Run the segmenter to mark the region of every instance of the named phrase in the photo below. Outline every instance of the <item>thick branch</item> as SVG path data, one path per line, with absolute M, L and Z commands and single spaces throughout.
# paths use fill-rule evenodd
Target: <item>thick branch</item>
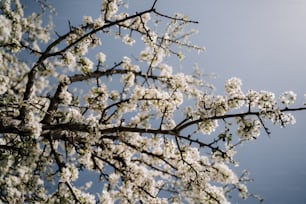
M 127 132 L 144 133 L 159 134 L 172 135 L 176 135 L 176 133 L 171 130 L 151 129 L 142 128 L 134 127 L 130 127 L 118 126 L 120 127 L 115 127 L 103 129 L 99 130 L 101 134 L 106 134 L 120 132 Z M 83 132 L 90 133 L 92 129 L 93 128 L 89 125 L 77 123 L 66 123 L 62 124 L 50 124 L 52 125 L 47 124 L 43 125 L 42 129 L 47 131 L 50 130 L 54 130 L 52 131 L 59 130 L 65 130 Z
M 29 132 L 31 131 L 27 128 L 21 126 L 21 120 L 14 119 L 10 117 L 0 116 L 0 133 L 12 133 L 22 135 L 31 133 Z
M 63 90 L 63 89 L 65 85 L 64 83 L 59 83 L 59 84 L 55 93 L 53 97 L 50 102 L 48 109 L 45 116 L 42 121 L 42 123 L 43 123 L 47 124 L 51 122 L 52 118 L 52 113 L 57 109 L 59 102 L 59 96 Z
M 243 117 L 252 115 L 256 116 L 260 116 L 260 112 L 256 111 L 258 112 L 247 112 L 231 114 L 227 114 L 222 116 L 213 116 L 205 118 L 202 118 L 184 123 L 174 128 L 169 130 L 157 129 L 142 128 L 136 127 L 129 127 L 121 126 L 103 129 L 99 130 L 101 134 L 106 134 L 120 132 L 124 132 L 147 133 L 156 134 L 173 135 L 177 135 L 183 130 L 191 126 L 199 123 L 204 121 L 205 120 L 218 120 L 222 119 L 231 118 Z M 84 132 L 90 133 L 92 129 L 92 127 L 88 125 L 84 124 L 76 123 L 66 123 L 62 124 L 44 124 L 42 128 L 44 130 L 64 130 Z M 306 110 L 306 106 L 301 108 L 286 108 L 279 110 L 282 112 L 288 112 Z

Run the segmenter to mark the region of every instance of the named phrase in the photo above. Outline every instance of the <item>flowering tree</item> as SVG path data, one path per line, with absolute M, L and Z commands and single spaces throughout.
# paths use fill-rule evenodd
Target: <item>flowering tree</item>
M 196 23 L 181 14 L 169 15 L 157 10 L 158 0 L 153 0 L 146 10 L 129 14 L 124 0 L 103 0 L 101 4 L 101 15 L 96 20 L 89 16 L 84 16 L 81 25 L 67 25 L 68 33 L 53 35 L 52 22 L 42 23 L 43 15 L 34 13 L 26 17 L 19 0 L 3 0 L 0 4 L 0 139 L 0 201 L 6 203 L 97 203 L 111 203 L 115 202 L 126 203 L 229 203 L 227 195 L 237 189 L 240 196 L 246 198 L 250 195 L 245 184 L 249 180 L 244 172 L 241 177 L 233 171 L 235 147 L 243 142 L 255 139 L 260 135 L 260 130 L 270 134 L 266 121 L 271 120 L 275 125 L 285 126 L 295 121 L 290 112 L 306 109 L 306 107 L 293 108 L 289 106 L 296 100 L 296 95 L 291 91 L 283 93 L 278 99 L 271 92 L 250 90 L 244 93 L 241 88 L 241 80 L 237 78 L 229 79 L 225 85 L 226 95 L 214 95 L 210 85 L 204 82 L 198 69 L 189 75 L 180 73 L 164 60 L 172 56 L 183 60 L 182 50 L 186 48 L 198 51 L 203 49 L 190 43 L 188 37 L 194 32 L 186 32 L 183 27 Z M 123 46 L 133 46 L 137 40 L 143 49 L 138 53 L 132 50 L 115 63 L 108 62 L 106 54 L 101 51 L 103 38 L 108 35 L 112 35 L 121 40 Z M 79 179 L 83 171 L 98 175 L 99 179 L 82 183 Z M 90 189 L 92 182 L 100 182 L 102 191 L 98 192 Z M 44 1 L 36 1 L 43 7 L 42 14 L 49 8 Z

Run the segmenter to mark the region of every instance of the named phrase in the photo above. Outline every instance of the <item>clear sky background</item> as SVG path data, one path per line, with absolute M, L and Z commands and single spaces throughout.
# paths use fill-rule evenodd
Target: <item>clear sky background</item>
M 198 63 L 205 73 L 212 73 L 216 74 L 216 79 L 210 80 L 217 88 L 217 92 L 222 93 L 225 81 L 231 77 L 240 77 L 243 81 L 243 89 L 268 90 L 279 94 L 284 91 L 293 90 L 298 94 L 298 106 L 303 103 L 306 90 L 306 0 L 160 0 L 157 7 L 169 14 L 177 12 L 183 13 L 200 23 L 193 28 L 200 30 L 198 34 L 192 38 L 194 43 L 205 47 L 206 51 L 200 55 L 194 55 L 194 53 L 186 53 L 186 57 L 182 67 L 182 71 L 189 69 L 194 62 Z M 248 169 L 255 181 L 249 184 L 250 191 L 262 195 L 265 199 L 264 204 L 306 204 L 306 112 L 296 113 L 297 123 L 286 128 L 276 128 L 270 125 L 272 133 L 270 138 L 264 133 L 255 141 L 247 143 L 240 147 L 236 157 L 240 164 L 239 170 Z M 57 31 L 62 32 L 68 29 L 67 18 L 75 25 L 80 24 L 83 15 L 89 15 L 98 16 L 100 0 L 71 0 L 59 1 L 49 0 L 54 3 L 59 14 L 54 18 Z M 107 59 L 116 61 L 116 56 L 120 53 L 129 56 L 124 50 L 118 48 L 115 41 L 108 39 L 101 39 L 105 47 L 103 51 L 108 54 Z M 138 8 L 149 8 L 151 5 L 149 0 L 128 0 Z M 245 201 L 233 198 L 231 203 L 259 203 L 253 199 Z M 134 10 L 134 6 L 129 7 Z
M 244 89 L 269 90 L 278 94 L 287 90 L 293 90 L 297 93 L 300 104 L 304 101 L 304 94 L 306 90 L 306 1 L 300 0 L 217 0 L 213 1 L 205 0 L 195 0 L 191 1 L 182 1 L 182 11 L 200 21 L 199 32 L 195 40 L 198 44 L 202 44 L 208 49 L 198 60 L 207 72 L 214 72 L 217 77 L 214 83 L 221 90 L 225 81 L 232 76 L 242 78 L 244 85 Z M 306 204 L 306 196 L 306 112 L 298 114 L 296 125 L 285 128 L 271 128 L 272 134 L 270 139 L 263 133 L 258 140 L 243 145 L 237 155 L 241 169 L 247 168 L 251 173 L 251 177 L 256 180 L 249 185 L 250 191 L 261 194 L 265 199 L 264 203 L 271 204 Z M 256 203 L 256 200 L 248 200 L 244 202 L 237 200 L 232 203 Z M 168 4 L 169 8 L 175 9 Z

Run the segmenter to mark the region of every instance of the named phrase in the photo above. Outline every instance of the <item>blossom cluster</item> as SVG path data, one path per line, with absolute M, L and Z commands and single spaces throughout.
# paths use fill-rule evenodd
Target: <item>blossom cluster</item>
M 0 78 L 0 94 L 4 94 L 7 90 L 8 88 L 9 78 L 5 76 L 1 75 Z

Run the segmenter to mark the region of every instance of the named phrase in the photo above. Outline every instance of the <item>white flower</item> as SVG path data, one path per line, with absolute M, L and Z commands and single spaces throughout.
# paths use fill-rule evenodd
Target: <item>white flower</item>
M 111 91 L 109 95 L 110 99 L 114 101 L 118 100 L 119 96 L 119 95 L 118 91 L 114 90 L 112 91 Z
M 143 14 L 141 17 L 143 23 L 145 24 L 151 19 L 150 14 L 151 13 L 145 13 L 147 14 Z
M 123 64 L 122 65 L 123 69 L 132 71 L 136 71 L 136 72 L 140 70 L 139 66 L 135 65 L 133 65 L 131 59 L 129 57 L 125 56 L 124 56 L 122 60 Z
M 68 111 L 67 115 L 67 119 L 73 121 L 81 121 L 83 117 L 82 118 L 82 114 L 81 114 L 79 109 L 75 108 L 69 108 Z
M 77 168 L 73 165 L 69 164 L 67 166 L 62 168 L 59 175 L 60 176 L 60 180 L 61 182 L 74 181 L 78 178 L 78 173 L 79 173 Z
M 242 199 L 246 199 L 248 196 L 248 191 L 247 186 L 243 184 L 239 184 L 238 187 L 239 191 L 239 195 Z
M 155 48 L 150 47 L 146 47 L 145 49 L 141 51 L 139 56 L 140 60 L 145 61 L 150 65 L 153 67 L 155 67 L 159 65 L 163 60 L 164 56 L 165 58 L 165 53 L 164 49 L 155 47 Z
M 178 52 L 177 55 L 178 58 L 181 62 L 185 57 L 182 52 Z
M 255 119 L 249 119 L 243 118 L 245 119 L 238 118 L 237 121 L 238 127 L 237 132 L 238 136 L 242 139 L 246 139 L 250 140 L 255 138 L 259 136 L 260 134 L 260 130 L 261 124 L 259 120 Z
M 212 173 L 212 177 L 215 181 L 226 184 L 227 183 L 236 183 L 238 182 L 238 178 L 234 172 L 224 163 L 220 162 L 216 163 L 214 163 L 211 173 Z
M 71 82 L 70 83 L 70 78 L 66 75 L 59 75 L 58 78 L 59 81 L 64 84 L 70 84 Z M 65 91 L 67 88 L 66 86 Z
M 0 76 L 0 95 L 5 93 L 6 92 L 8 88 L 9 78 L 5 76 L 1 75 Z
M 81 194 L 80 196 L 82 201 L 84 202 L 82 203 L 91 204 L 95 204 L 97 203 L 94 195 L 93 195 L 89 193 L 82 192 L 79 194 Z
M 134 73 L 130 72 L 126 73 L 128 74 L 122 75 L 121 80 L 125 85 L 127 88 L 132 87 L 134 85 L 135 81 L 135 77 Z
M 34 41 L 32 44 L 32 49 L 36 51 L 40 52 L 41 50 L 37 41 Z
M 0 28 L 0 42 L 3 41 L 3 42 L 7 42 L 11 36 L 12 24 L 12 22 L 4 16 L 2 15 L 0 15 L 0 23 L 1 21 Z
M 40 137 L 42 130 L 42 124 L 38 122 L 34 121 L 30 123 L 29 126 L 31 129 L 32 136 L 36 139 L 38 139 Z
M 254 107 L 258 102 L 259 94 L 258 92 L 253 90 L 249 90 L 246 95 L 247 103 L 249 105 L 252 107 Z
M 270 92 L 264 91 L 260 91 L 259 94 L 257 104 L 258 108 L 264 111 L 266 111 L 272 109 L 275 105 L 276 103 L 275 98 L 275 94 Z
M 210 134 L 215 131 L 215 130 L 218 126 L 218 121 L 216 120 L 205 120 L 201 122 L 200 122 L 198 126 L 199 130 L 205 134 Z
M 109 204 L 113 204 L 115 200 L 114 200 L 109 192 L 105 189 L 104 188 L 101 194 L 100 201 L 102 203 Z
M 283 93 L 280 97 L 281 103 L 282 103 L 287 106 L 294 103 L 296 99 L 296 94 L 292 91 L 287 91 Z
M 215 116 L 220 116 L 225 114 L 228 110 L 228 102 L 225 96 L 221 96 L 205 95 L 202 99 L 200 103 L 200 108 L 205 110 L 203 111 L 205 112 L 209 110 L 210 115 Z
M 109 176 L 108 180 L 110 185 L 113 187 L 115 187 L 115 186 L 117 183 L 120 177 L 120 175 L 113 173 L 112 172 Z
M 163 64 L 165 63 L 159 65 L 160 73 L 161 76 L 170 77 L 172 74 L 172 67 L 167 64 Z
M 106 60 L 106 55 L 104 53 L 100 52 L 96 54 L 96 58 L 98 61 L 98 62 L 103 64 Z
M 86 24 L 92 24 L 93 22 L 93 20 L 91 16 L 83 16 L 83 23 Z
M 128 35 L 126 35 L 122 38 L 122 42 L 128 45 L 133 45 L 136 41 Z
M 140 52 L 139 56 L 140 60 L 150 62 L 152 58 L 152 48 L 150 47 L 146 47 L 145 49 Z
M 86 57 L 80 59 L 79 64 L 81 66 L 81 70 L 83 74 L 87 74 L 88 73 L 92 70 L 93 66 L 93 62 L 89 59 Z
M 72 69 L 75 65 L 76 63 L 76 59 L 74 55 L 70 52 L 68 51 L 69 52 L 65 52 L 65 54 L 63 56 L 64 63 L 69 67 L 69 70 L 70 68 L 72 72 L 74 70 Z
M 286 113 L 281 113 L 277 118 L 276 122 L 283 126 L 287 125 L 288 124 L 292 124 L 292 125 L 296 123 L 296 120 L 294 116 L 290 113 L 284 114 Z
M 88 169 L 92 169 L 94 166 L 93 162 L 91 158 L 91 153 L 87 151 L 83 152 L 85 151 L 82 151 L 78 159 L 78 162 L 83 165 Z
M 238 78 L 232 78 L 228 80 L 225 85 L 225 89 L 226 91 L 229 96 L 236 95 L 237 93 L 241 93 L 241 87 L 242 83 L 240 79 Z
M 71 173 L 68 168 L 62 168 L 61 172 L 60 173 L 60 181 L 62 182 L 66 182 L 70 180 L 71 174 Z
M 96 127 L 97 124 L 98 126 L 99 121 L 98 117 L 93 115 L 94 114 L 89 114 L 91 115 L 88 115 L 86 119 L 86 123 L 92 127 Z
M 230 204 L 227 200 L 224 194 L 225 194 L 223 188 L 208 184 L 207 184 L 205 189 L 206 195 L 203 203 L 207 203 L 218 204 L 216 203 L 225 204 Z
M 62 91 L 59 95 L 59 97 L 62 101 L 64 104 L 69 104 L 67 105 L 71 104 L 72 100 L 72 94 L 67 91 L 67 86 L 65 86 L 62 90 Z
M 115 15 L 117 13 L 118 9 L 117 1 L 115 0 L 111 0 L 107 1 L 102 1 L 102 11 L 105 12 L 106 12 L 106 18 L 109 19 Z
M 101 16 L 97 18 L 94 23 L 94 27 L 95 29 L 100 28 L 104 26 L 105 22 L 102 16 Z
M 245 96 L 244 95 L 242 92 L 241 87 L 242 83 L 240 79 L 236 78 L 232 78 L 228 80 L 225 85 L 225 89 L 229 97 L 228 104 L 229 108 L 234 109 L 240 108 L 244 103 Z

